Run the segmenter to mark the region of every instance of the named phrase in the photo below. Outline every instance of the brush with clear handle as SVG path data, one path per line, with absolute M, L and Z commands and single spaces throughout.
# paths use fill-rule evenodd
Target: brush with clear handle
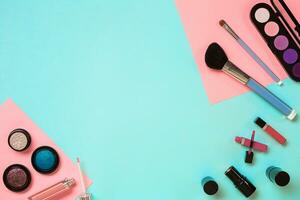
M 283 83 L 275 74 L 255 52 L 239 37 L 235 32 L 225 21 L 226 20 L 222 20 L 219 22 L 220 26 L 221 26 L 231 35 L 246 52 L 262 67 L 265 71 L 277 84 L 281 86 Z
M 86 187 L 84 180 L 84 178 L 81 168 L 80 164 L 80 160 L 81 159 L 77 158 L 77 166 L 79 174 L 80 180 L 81 185 L 82 193 L 78 198 L 78 200 L 92 200 L 92 196 L 91 193 L 88 193 Z

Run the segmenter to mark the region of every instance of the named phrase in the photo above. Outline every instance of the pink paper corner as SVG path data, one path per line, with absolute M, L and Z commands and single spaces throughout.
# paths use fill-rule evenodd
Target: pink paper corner
M 76 184 L 72 190 L 63 196 L 63 200 L 74 200 L 81 192 L 79 173 L 76 164 L 47 136 L 25 113 L 10 99 L 0 106 L 0 141 L 7 141 L 8 134 L 15 128 L 25 128 L 31 135 L 32 139 L 32 143 L 29 149 L 24 152 L 16 152 L 10 149 L 7 142 L 0 146 L 1 161 L 0 166 L 0 172 L 3 173 L 6 167 L 12 164 L 21 164 L 25 166 L 30 170 L 32 177 L 32 182 L 30 187 L 26 191 L 19 193 L 10 192 L 1 181 L 0 188 L 1 198 L 5 199 L 14 200 L 27 199 L 31 195 L 58 182 L 63 180 L 67 177 L 76 179 Z M 54 174 L 48 175 L 42 175 L 35 171 L 31 165 L 31 155 L 34 149 L 44 145 L 51 146 L 57 151 L 60 156 L 60 165 L 58 170 Z M 92 181 L 85 175 L 85 179 L 87 187 L 91 185 Z

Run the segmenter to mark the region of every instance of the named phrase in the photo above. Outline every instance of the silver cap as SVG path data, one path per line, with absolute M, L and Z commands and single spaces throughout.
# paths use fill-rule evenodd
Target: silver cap
M 90 193 L 86 193 L 81 195 L 80 195 L 78 199 L 81 200 L 92 200 L 92 195 Z
M 233 62 L 227 61 L 222 69 L 222 71 L 223 71 L 227 74 L 231 76 L 242 83 L 242 84 L 246 85 L 250 78 L 250 76 L 248 75 L 232 63 Z

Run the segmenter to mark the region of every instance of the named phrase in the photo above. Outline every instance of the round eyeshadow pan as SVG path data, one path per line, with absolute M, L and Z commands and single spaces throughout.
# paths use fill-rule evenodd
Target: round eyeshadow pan
M 22 129 L 14 129 L 10 134 L 8 138 L 8 143 L 11 148 L 16 151 L 23 151 L 25 150 L 30 146 L 31 142 L 31 137 L 29 133 L 26 130 Z
M 294 65 L 293 69 L 293 73 L 295 76 L 300 78 L 300 63 L 298 63 Z
M 262 23 L 266 23 L 270 18 L 270 12 L 265 8 L 259 8 L 255 13 L 255 18 L 258 22 Z
M 280 35 L 276 37 L 274 41 L 274 45 L 277 49 L 282 51 L 286 49 L 287 49 L 287 48 L 289 44 L 289 42 L 286 36 L 282 35 Z
M 296 51 L 296 50 L 290 48 L 290 49 L 285 50 L 283 54 L 284 61 L 289 64 L 293 64 L 298 60 L 298 56 L 299 57 L 297 52 Z
M 25 166 L 19 164 L 15 164 L 13 165 L 12 165 L 7 168 L 6 169 L 3 174 L 3 181 L 5 186 L 10 190 L 14 192 L 19 192 L 23 191 L 28 188 L 31 182 L 31 175 L 29 171 Z
M 32 165 L 37 172 L 44 174 L 48 174 L 53 172 L 58 168 L 59 162 L 59 157 L 57 152 L 52 148 L 48 146 L 41 146 L 34 151 L 31 158 Z
M 278 24 L 272 21 L 271 21 L 266 24 L 264 29 L 266 34 L 271 37 L 273 37 L 277 35 L 279 31 L 279 27 Z

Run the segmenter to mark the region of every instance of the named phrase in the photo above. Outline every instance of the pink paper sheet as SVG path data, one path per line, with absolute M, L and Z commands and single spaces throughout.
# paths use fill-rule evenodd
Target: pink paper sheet
M 68 193 L 60 198 L 66 200 L 73 200 L 81 193 L 80 188 L 79 176 L 77 168 L 70 158 L 67 157 L 63 152 L 36 124 L 20 109 L 17 106 L 12 100 L 9 100 L 0 107 L 0 141 L 2 141 L 0 147 L 1 162 L 0 163 L 0 173 L 1 177 L 6 167 L 12 164 L 21 164 L 26 166 L 30 170 L 32 177 L 32 182 L 30 187 L 26 191 L 19 193 L 15 193 L 8 190 L 3 183 L 2 177 L 0 181 L 0 189 L 1 199 L 10 200 L 25 200 L 29 196 L 68 177 L 69 178 L 75 178 L 77 185 Z M 48 175 L 44 175 L 40 174 L 34 170 L 31 164 L 31 155 L 34 149 L 43 145 L 47 145 L 56 149 L 60 157 L 60 167 L 54 174 Z M 9 133 L 16 128 L 23 128 L 31 134 L 32 139 L 32 143 L 29 149 L 24 152 L 16 152 L 11 149 L 10 148 L 7 143 Z M 86 185 L 90 186 L 91 181 L 86 177 Z
M 219 20 L 224 19 L 237 33 L 262 59 L 273 71 L 276 75 L 283 79 L 287 77 L 287 75 L 282 67 L 255 28 L 250 19 L 250 12 L 252 8 L 256 3 L 263 2 L 270 3 L 270 1 L 260 0 L 176 0 L 176 5 L 178 9 L 197 64 L 210 102 L 217 103 L 221 101 L 241 94 L 249 90 L 246 87 L 221 72 L 217 72 L 210 69 L 206 66 L 204 58 L 206 49 L 211 42 L 217 42 L 226 50 L 229 59 L 251 76 L 264 85 L 270 84 L 272 80 L 264 71 L 238 44 L 224 29 L 219 26 Z M 300 0 L 285 0 L 296 17 L 300 17 Z

